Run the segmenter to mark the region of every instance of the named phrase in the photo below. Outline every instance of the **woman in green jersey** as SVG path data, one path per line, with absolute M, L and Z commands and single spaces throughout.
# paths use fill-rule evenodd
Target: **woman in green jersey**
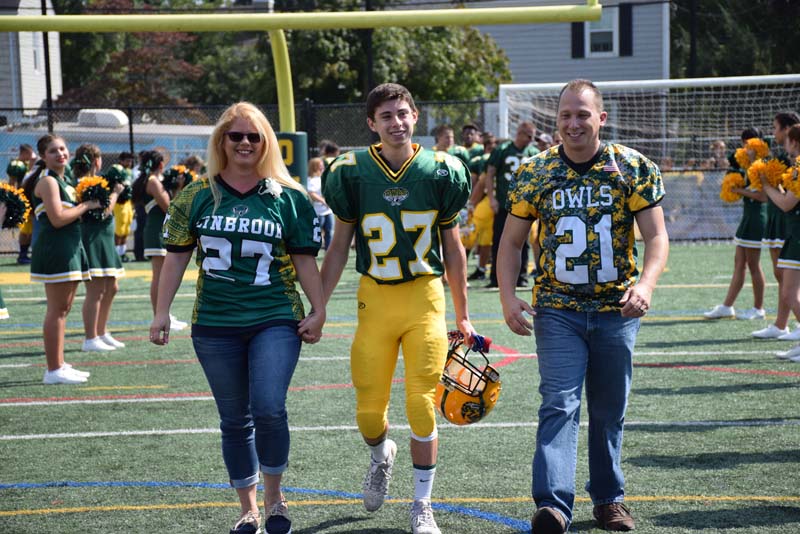
M 192 342 L 217 403 L 222 434 L 222 450 L 231 485 L 237 490 L 242 512 L 230 533 L 249 534 L 260 532 L 260 515 L 256 492 L 260 471 L 264 477 L 265 531 L 269 534 L 287 534 L 292 531 L 287 506 L 281 490 L 281 477 L 288 465 L 290 435 L 285 405 L 287 392 L 298 359 L 302 340 L 311 344 L 319 340 L 325 315 L 321 281 L 315 258 L 322 242 L 319 221 L 304 189 L 288 175 L 274 131 L 262 113 L 250 103 L 238 103 L 224 111 L 208 142 L 208 176 L 190 183 L 171 203 L 162 231 L 167 253 L 161 273 L 156 314 L 150 329 L 151 342 L 167 344 L 170 327 L 169 309 L 196 246 L 199 274 L 192 326 Z M 306 316 L 296 285 L 298 280 L 312 307 Z

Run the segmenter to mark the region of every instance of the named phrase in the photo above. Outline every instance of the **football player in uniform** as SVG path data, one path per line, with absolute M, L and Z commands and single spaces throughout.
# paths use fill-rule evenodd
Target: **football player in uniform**
M 440 125 L 435 130 L 436 145 L 431 149 L 435 151 L 441 151 L 457 157 L 467 166 L 468 166 L 470 158 L 469 153 L 463 146 L 457 145 L 455 143 L 454 131 L 452 127 L 448 125 Z
M 538 153 L 538 149 L 531 144 L 536 133 L 536 129 L 532 123 L 525 121 L 519 125 L 514 139 L 501 144 L 494 149 L 487 162 L 485 174 L 483 178 L 482 187 L 486 192 L 491 209 L 494 213 L 492 243 L 492 267 L 490 275 L 490 281 L 487 287 L 494 288 L 498 287 L 497 278 L 497 261 L 499 244 L 507 215 L 506 204 L 507 194 L 514 178 L 515 173 L 524 160 Z M 522 287 L 527 286 L 527 276 L 529 247 L 526 243 L 523 249 L 523 255 L 517 285 Z M 483 193 L 473 191 L 471 202 L 477 205 L 476 194 Z
M 281 478 L 288 465 L 290 440 L 286 403 L 287 391 L 299 357 L 301 342 L 318 342 L 325 318 L 322 285 L 315 258 L 322 242 L 317 218 L 306 192 L 290 175 L 283 162 L 276 135 L 263 113 L 250 103 L 240 102 L 224 111 L 209 138 L 207 176 L 189 183 L 171 203 L 162 229 L 167 253 L 162 271 L 156 313 L 149 334 L 155 344 L 167 344 L 171 323 L 169 309 L 196 246 L 199 275 L 192 325 L 192 342 L 215 398 L 221 422 L 223 456 L 232 486 L 237 490 L 242 513 L 230 533 L 240 534 L 260 532 L 260 516 L 256 493 L 260 471 L 264 475 L 265 533 L 286 534 L 292 530 L 287 505 L 281 490 Z M 306 315 L 295 282 L 299 281 L 313 309 Z
M 469 219 L 474 228 L 475 235 L 474 240 L 477 247 L 478 264 L 474 272 L 468 276 L 468 280 L 485 280 L 487 267 L 491 259 L 493 223 L 494 213 L 491 209 L 489 199 L 486 195 L 485 184 L 482 180 L 488 160 L 497 144 L 495 136 L 489 132 L 484 132 L 482 139 L 484 152 L 480 155 L 473 157 L 470 161 L 469 167 L 472 181 L 472 192 L 470 202 L 468 203 Z
M 479 142 L 481 139 L 481 134 L 477 126 L 472 123 L 468 123 L 462 126 L 461 134 L 462 138 L 462 145 L 468 152 L 470 162 L 475 157 L 482 156 L 485 151 L 484 145 Z
M 130 197 L 131 193 L 132 171 L 134 160 L 133 154 L 129 152 L 121 152 L 117 163 L 113 164 L 105 175 L 109 182 L 121 182 L 125 187 L 114 207 L 115 235 L 115 245 L 117 253 L 123 263 L 130 261 L 126 253 L 127 243 L 134 217 L 134 209 Z
M 541 401 L 533 467 L 532 491 L 537 510 L 531 521 L 535 534 L 563 534 L 572 522 L 581 392 L 585 381 L 589 421 L 589 481 L 585 485 L 594 505 L 593 514 L 601 529 L 616 531 L 633 530 L 634 521 L 625 505 L 621 453 L 624 418 L 631 381 L 633 347 L 640 322 L 650 306 L 652 292 L 665 265 L 669 245 L 660 202 L 665 192 L 658 167 L 639 153 L 622 145 L 600 142 L 599 132 L 606 120 L 601 94 L 589 80 L 571 80 L 561 91 L 556 119 L 564 144 L 540 154 L 521 167 L 509 198 L 510 213 L 503 233 L 498 262 L 501 301 L 505 320 L 511 331 L 524 336 L 534 329 L 539 367 Z M 540 220 L 541 257 L 531 304 L 514 296 L 522 248 L 534 219 Z M 645 244 L 643 270 L 637 271 L 634 220 L 638 225 Z M 535 316 L 532 325 L 525 314 Z
M 447 269 L 457 326 L 471 345 L 474 333 L 468 314 L 465 253 L 461 245 L 457 220 L 470 192 L 469 173 L 461 160 L 446 153 L 426 150 L 411 141 L 419 113 L 407 88 L 390 82 L 374 88 L 367 97 L 367 125 L 380 136 L 380 143 L 359 151 L 344 153 L 325 170 L 324 196 L 337 217 L 333 241 L 324 258 L 322 273 L 325 298 L 329 299 L 347 261 L 351 240 L 355 234 L 357 272 L 361 273 L 358 295 L 358 324 L 351 350 L 351 373 L 356 392 L 356 416 L 359 429 L 371 452 L 371 462 L 363 485 L 365 509 L 375 511 L 383 504 L 398 448 L 388 437 L 389 425 L 387 415 L 392 379 L 401 345 L 404 359 L 406 408 L 411 429 L 410 449 L 414 470 L 414 499 L 411 509 L 412 530 L 416 534 L 439 534 L 430 503 L 438 446 L 434 404 L 435 389 L 441 375 L 448 351 L 444 288 L 440 278 Z
M 29 217 L 25 224 L 22 225 L 18 238 L 20 251 L 17 260 L 17 264 L 30 264 L 31 260 L 28 253 L 33 237 L 34 221 L 35 217 Z M 17 159 L 25 165 L 26 169 L 25 173 L 31 172 L 38 158 L 37 153 L 30 144 L 21 144 L 19 147 L 19 155 Z M 23 177 L 19 178 L 19 187 L 22 187 L 23 181 L 25 174 L 23 174 Z M 28 199 L 32 205 L 34 199 Z

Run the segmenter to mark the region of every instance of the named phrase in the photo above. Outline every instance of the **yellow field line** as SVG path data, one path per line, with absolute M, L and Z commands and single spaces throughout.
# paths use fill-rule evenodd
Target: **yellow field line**
M 128 511 L 183 510 L 209 508 L 232 508 L 240 505 L 232 502 L 202 502 L 198 503 L 137 505 L 122 505 L 58 508 L 48 508 L 24 510 L 14 510 L 0 511 L 0 517 L 73 513 Z M 732 496 L 676 495 L 674 496 L 625 496 L 626 502 L 657 502 L 661 501 L 678 502 L 690 502 L 694 501 L 713 502 L 731 502 L 748 501 L 771 502 L 800 502 L 800 496 L 756 496 L 750 495 Z M 497 503 L 501 504 L 516 503 L 531 503 L 531 497 L 511 497 L 509 498 L 465 498 L 435 499 L 434 502 L 449 504 L 478 503 Z M 331 499 L 329 500 L 312 500 L 288 501 L 291 506 L 350 505 L 361 504 L 361 499 Z M 389 499 L 389 503 L 410 503 L 409 499 Z M 578 496 L 575 500 L 582 503 L 591 502 L 589 498 Z

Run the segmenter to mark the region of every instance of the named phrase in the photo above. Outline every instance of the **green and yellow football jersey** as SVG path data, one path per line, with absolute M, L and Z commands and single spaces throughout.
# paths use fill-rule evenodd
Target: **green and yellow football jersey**
M 464 146 L 467 151 L 469 155 L 470 160 L 475 157 L 482 155 L 484 152 L 484 145 L 476 142 L 472 144 L 472 145 L 468 147 Z
M 380 143 L 365 150 L 349 152 L 338 157 L 327 170 L 323 178 L 324 188 L 323 195 L 338 218 L 356 226 L 357 271 L 381 283 L 395 284 L 409 281 L 419 276 L 443 274 L 439 230 L 457 226 L 458 213 L 467 201 L 470 190 L 470 179 L 467 169 L 460 159 L 445 153 L 425 150 L 415 143 L 413 156 L 407 160 L 399 170 L 393 171 L 380 155 Z
M 635 283 L 638 272 L 636 262 L 637 254 L 634 235 L 634 216 L 636 212 L 655 205 L 664 197 L 664 190 L 660 171 L 655 164 L 636 151 L 618 144 L 608 144 L 603 147 L 590 169 L 581 175 L 566 163 L 559 153 L 559 147 L 554 147 L 534 157 L 519 169 L 515 186 L 509 194 L 508 208 L 512 215 L 523 218 L 540 220 L 539 242 L 541 246 L 539 269 L 533 295 L 534 306 L 587 311 L 612 311 L 621 309 L 619 302 L 627 288 Z
M 296 273 L 289 254 L 316 255 L 321 243 L 319 222 L 311 203 L 302 192 L 285 187 L 277 198 L 269 192 L 264 180 L 247 193 L 240 193 L 218 179 L 221 201 L 216 210 L 208 178 L 188 184 L 171 203 L 163 227 L 163 240 L 168 251 L 183 252 L 191 250 L 199 244 L 196 259 L 199 270 L 197 294 L 192 323 L 201 326 L 239 328 L 283 321 L 300 321 L 304 316 L 303 304 L 295 286 Z
M 479 177 L 485 170 L 488 161 L 491 154 L 489 153 L 483 153 L 470 159 L 468 167 L 471 173 Z
M 528 145 L 520 150 L 512 141 L 508 141 L 501 144 L 493 150 L 486 164 L 492 166 L 496 169 L 495 180 L 495 196 L 498 201 L 501 208 L 506 205 L 507 196 L 514 180 L 516 172 L 524 160 L 538 153 L 538 148 L 533 145 Z

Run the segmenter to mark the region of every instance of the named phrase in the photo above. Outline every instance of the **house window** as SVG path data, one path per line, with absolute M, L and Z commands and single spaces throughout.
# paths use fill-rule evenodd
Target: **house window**
M 614 7 L 604 7 L 600 21 L 586 23 L 584 27 L 586 32 L 585 41 L 585 57 L 615 57 L 619 55 L 619 10 Z

